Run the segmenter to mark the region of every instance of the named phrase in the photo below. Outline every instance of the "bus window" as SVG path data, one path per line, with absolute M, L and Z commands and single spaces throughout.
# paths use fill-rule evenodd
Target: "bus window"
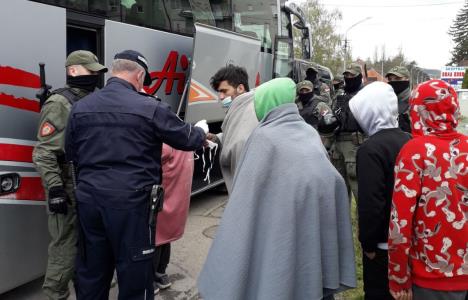
M 162 0 L 168 16 L 170 21 L 169 24 L 171 32 L 182 33 L 186 34 L 193 35 L 194 31 L 192 10 L 190 4 L 188 0 Z
M 277 0 L 263 1 L 240 0 L 233 4 L 234 22 L 234 31 L 252 36 L 260 39 L 263 51 L 271 53 L 272 51 L 273 38 L 276 34 L 277 25 Z
M 276 43 L 274 61 L 274 71 L 273 78 L 282 77 L 288 77 L 292 78 L 293 73 L 292 58 L 292 50 L 290 38 L 286 38 L 276 37 Z
M 120 21 L 121 17 L 120 0 L 40 0 L 36 2 L 39 2 L 59 6 L 65 7 L 72 10 L 88 13 L 101 16 L 110 19 Z
M 169 20 L 166 13 L 165 4 L 162 0 L 121 0 L 122 12 L 122 21 L 126 23 L 142 26 L 162 29 L 170 31 L 170 27 Z

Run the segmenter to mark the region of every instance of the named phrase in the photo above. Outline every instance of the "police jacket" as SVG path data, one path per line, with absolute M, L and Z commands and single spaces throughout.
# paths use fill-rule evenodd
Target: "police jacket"
M 202 129 L 183 122 L 167 105 L 147 95 L 139 94 L 130 83 L 119 78 L 111 77 L 104 88 L 82 99 L 74 105 L 70 115 L 69 124 L 67 129 L 66 148 L 67 159 L 74 162 L 78 175 L 78 189 L 81 184 L 94 189 L 107 190 L 137 190 L 144 189 L 151 185 L 161 183 L 161 163 L 162 143 L 166 143 L 176 149 L 190 151 L 201 148 L 205 139 L 205 134 Z

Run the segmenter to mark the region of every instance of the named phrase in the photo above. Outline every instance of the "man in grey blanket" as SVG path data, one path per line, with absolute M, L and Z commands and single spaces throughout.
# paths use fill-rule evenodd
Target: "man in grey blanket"
M 254 97 L 254 106 L 256 117 L 260 122 L 246 143 L 237 168 L 229 200 L 214 241 L 198 281 L 199 290 L 204 300 L 298 300 L 333 299 L 333 294 L 356 286 L 353 245 L 347 188 L 343 179 L 330 162 L 316 130 L 303 121 L 295 104 L 295 83 L 289 78 L 278 78 L 263 84 L 256 89 Z

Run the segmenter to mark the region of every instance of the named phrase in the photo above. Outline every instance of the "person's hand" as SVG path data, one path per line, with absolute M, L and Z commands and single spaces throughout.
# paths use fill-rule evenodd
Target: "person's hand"
M 54 186 L 56 187 L 52 187 L 49 189 L 48 198 L 48 203 L 49 211 L 52 213 L 58 214 L 62 214 L 66 215 L 67 213 L 67 203 L 68 197 L 63 187 L 61 186 Z
M 368 259 L 369 258 L 371 260 L 373 260 L 375 258 L 376 254 L 376 252 L 364 252 L 364 253 Z
M 394 299 L 399 300 L 411 300 L 413 299 L 412 290 L 410 289 L 406 290 L 403 290 L 396 292 L 392 290 L 390 290 L 390 293 Z
M 199 121 L 193 126 L 203 129 L 204 133 L 207 134 L 208 134 L 209 130 L 209 127 L 206 120 L 204 119 Z

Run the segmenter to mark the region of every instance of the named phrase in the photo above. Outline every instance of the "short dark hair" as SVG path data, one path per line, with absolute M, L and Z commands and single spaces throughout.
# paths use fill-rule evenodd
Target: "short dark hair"
M 217 91 L 219 86 L 222 81 L 226 81 L 232 86 L 236 88 L 242 83 L 247 93 L 249 90 L 248 79 L 248 75 L 246 69 L 242 67 L 230 64 L 218 70 L 215 75 L 211 78 L 210 83 L 213 88 Z

